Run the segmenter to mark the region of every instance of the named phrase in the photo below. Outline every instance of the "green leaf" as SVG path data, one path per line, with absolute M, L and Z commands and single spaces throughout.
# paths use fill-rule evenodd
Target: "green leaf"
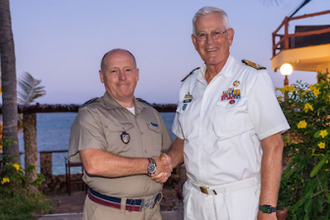
M 326 211 L 327 209 L 326 214 L 324 219 L 330 219 L 330 207 L 329 207 L 326 209 Z
M 309 214 L 311 212 L 312 208 L 313 200 L 312 199 L 308 199 L 306 203 L 305 202 L 304 210 L 306 214 Z
M 320 130 L 318 130 L 318 131 L 314 133 L 314 138 L 318 138 L 320 134 Z
M 305 200 L 306 199 L 301 198 L 303 199 L 301 199 L 295 204 L 295 208 L 299 208 L 300 207 L 304 204 Z
M 316 175 L 326 162 L 327 161 L 329 157 L 329 153 L 327 153 L 316 166 L 315 166 L 310 174 L 311 179 L 312 178 Z

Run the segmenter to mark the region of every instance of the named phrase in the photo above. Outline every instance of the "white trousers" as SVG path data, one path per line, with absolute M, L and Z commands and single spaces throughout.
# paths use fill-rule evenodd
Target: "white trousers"
M 253 220 L 257 219 L 260 191 L 260 182 L 251 187 L 249 182 L 249 188 L 244 187 L 244 182 L 240 183 L 242 185 L 241 189 L 237 189 L 237 183 L 220 186 L 225 188 L 223 190 L 219 190 L 216 195 L 208 195 L 203 193 L 189 180 L 187 180 L 183 187 L 184 207 L 184 220 Z M 235 187 L 231 187 L 231 185 L 235 185 Z M 227 186 L 229 190 L 226 190 Z M 230 189 L 234 188 L 234 190 L 231 190 Z

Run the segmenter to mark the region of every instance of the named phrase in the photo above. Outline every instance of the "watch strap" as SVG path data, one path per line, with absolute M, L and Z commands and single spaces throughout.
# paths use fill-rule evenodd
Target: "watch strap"
M 259 205 L 259 210 L 263 212 L 263 213 L 267 213 L 270 214 L 274 212 L 276 212 L 276 207 L 270 206 L 272 205 L 267 205 L 263 204 L 265 205 Z

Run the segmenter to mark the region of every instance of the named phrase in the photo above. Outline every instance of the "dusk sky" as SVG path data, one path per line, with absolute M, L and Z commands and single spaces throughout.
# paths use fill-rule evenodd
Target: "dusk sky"
M 105 52 L 115 48 L 123 48 L 129 50 L 135 55 L 140 73 L 140 79 L 134 95 L 151 103 L 177 103 L 180 80 L 193 69 L 203 64 L 191 41 L 192 25 L 192 18 L 197 10 L 204 6 L 214 6 L 225 10 L 229 17 L 230 24 L 235 31 L 231 53 L 237 60 L 246 59 L 267 67 L 268 72 L 272 79 L 274 86 L 279 87 L 283 86 L 283 77 L 279 71 L 275 73 L 270 66 L 270 61 L 272 54 L 272 32 L 276 30 L 286 16 L 290 15 L 300 4 L 304 0 L 276 0 L 255 0 L 157 0 L 116 0 L 10 0 L 11 12 L 16 55 L 16 64 L 17 78 L 21 77 L 24 72 L 28 72 L 37 79 L 41 79 L 46 91 L 46 95 L 35 100 L 42 104 L 81 104 L 92 98 L 102 96 L 105 90 L 99 79 L 98 73 L 101 59 Z M 330 10 L 330 0 L 312 0 L 295 15 L 301 15 Z M 291 23 L 290 32 L 293 33 L 294 25 L 313 25 L 330 24 L 330 15 L 313 18 L 302 19 Z M 311 83 L 316 83 L 316 73 L 295 71 L 289 78 L 290 84 L 298 80 L 302 80 Z

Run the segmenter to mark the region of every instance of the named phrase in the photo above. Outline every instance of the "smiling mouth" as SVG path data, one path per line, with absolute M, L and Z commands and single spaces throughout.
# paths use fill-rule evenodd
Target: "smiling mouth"
M 212 52 L 218 50 L 218 48 L 210 48 L 205 50 L 208 52 Z

